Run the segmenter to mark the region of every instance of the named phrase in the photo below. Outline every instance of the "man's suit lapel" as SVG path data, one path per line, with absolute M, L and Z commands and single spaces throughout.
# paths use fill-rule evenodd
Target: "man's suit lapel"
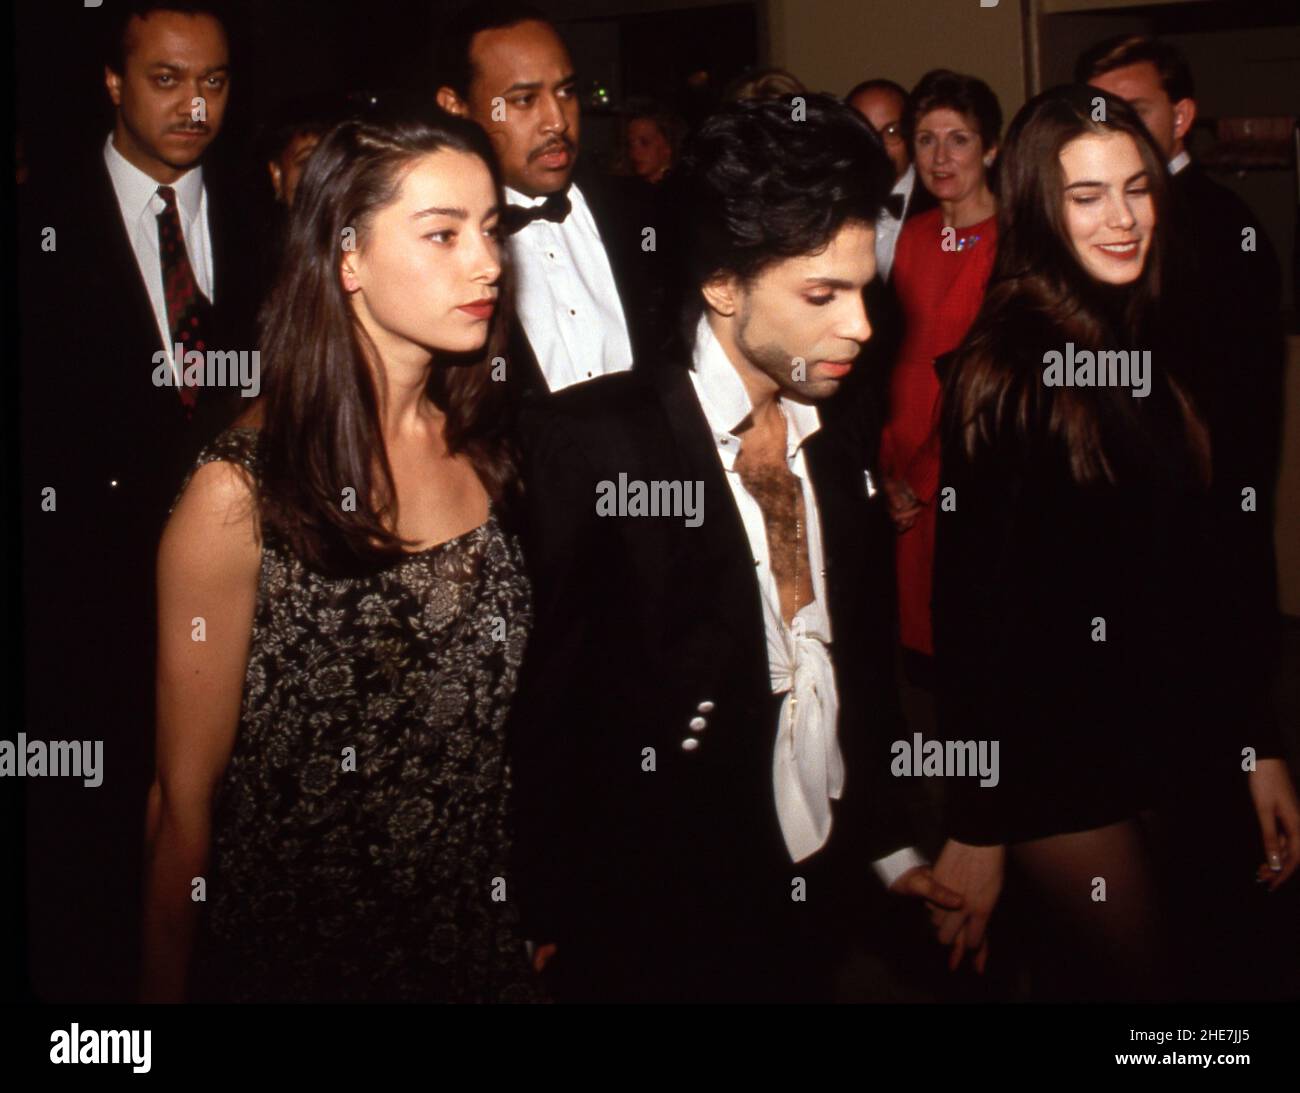
M 805 460 L 818 508 L 829 611 L 832 605 L 838 608 L 857 601 L 850 585 L 856 583 L 862 552 L 869 547 L 864 540 L 862 519 L 867 505 L 865 468 L 857 466 L 833 428 L 823 424 L 822 428 L 807 441 L 804 448 Z
M 153 353 L 162 345 L 148 290 L 133 249 L 110 176 L 101 155 L 96 176 L 98 184 L 93 190 L 97 207 L 78 229 L 88 234 L 98 300 L 86 301 L 93 307 L 97 304 L 102 320 L 99 333 L 112 330 L 118 347 L 133 359 L 138 358 L 147 380 L 151 370 L 147 368 Z
M 651 330 L 647 307 L 651 301 L 651 283 L 647 274 L 645 253 L 641 248 L 643 230 L 653 218 L 649 210 L 637 207 L 625 196 L 620 196 L 609 181 L 586 178 L 577 181 L 590 210 L 606 253 L 627 326 L 633 354 L 634 367 L 641 367 L 650 362 L 658 331 Z
M 519 317 L 515 315 L 512 320 L 512 325 L 507 344 L 506 379 L 507 386 L 516 398 L 546 396 L 549 392 L 549 386 Z
M 703 483 L 703 522 L 698 528 L 683 528 L 681 541 L 689 550 L 689 564 L 681 568 L 690 573 L 693 590 L 687 602 L 722 604 L 720 624 L 732 634 L 739 650 L 748 650 L 743 661 L 761 669 L 765 688 L 767 667 L 765 629 L 761 599 L 748 538 L 707 422 L 686 368 L 668 366 L 650 372 L 672 437 L 682 478 Z

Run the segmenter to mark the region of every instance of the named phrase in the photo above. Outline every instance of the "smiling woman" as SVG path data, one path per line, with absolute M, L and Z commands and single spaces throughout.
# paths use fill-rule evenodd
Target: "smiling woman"
M 999 785 L 984 789 L 954 783 L 945 801 L 949 841 L 936 865 L 937 878 L 966 892 L 967 906 L 946 916 L 940 939 L 984 952 L 985 926 L 1000 896 L 1004 865 L 1023 879 L 1051 948 L 1033 970 L 1069 1000 L 1163 998 L 1175 990 L 1149 842 L 1153 809 L 1185 840 L 1187 799 L 1201 813 L 1242 788 L 1228 782 L 1246 768 L 1265 848 L 1276 823 L 1294 832 L 1300 812 L 1272 721 L 1236 707 L 1240 693 L 1265 694 L 1262 665 L 1243 664 L 1233 648 L 1248 638 L 1233 570 L 1216 559 L 1243 517 L 1215 501 L 1205 425 L 1180 383 L 1187 369 L 1160 320 L 1168 185 L 1161 153 L 1131 106 L 1096 88 L 1067 85 L 1027 102 L 1011 125 L 999 169 L 999 248 L 984 304 L 952 361 L 941 404 L 942 484 L 956 502 L 938 518 L 933 622 L 943 736 L 999 740 L 1005 761 Z M 1200 975 L 1191 949 L 1179 953 L 1191 983 Z M 1042 367 L 1050 357 L 1067 365 L 1063 383 Z M 1130 373 L 1128 347 L 1140 350 L 1140 376 Z M 1203 847 L 1191 845 L 1200 886 Z M 1259 755 L 1257 769 L 1241 765 L 1245 754 Z M 1279 857 L 1272 883 L 1285 878 Z
M 506 272 L 496 230 L 501 193 L 487 139 L 472 124 L 432 111 L 430 116 L 345 121 L 326 133 L 302 177 L 279 277 L 261 320 L 267 368 L 263 405 L 203 451 L 176 504 L 159 555 L 158 768 L 150 796 L 144 992 L 147 998 L 215 997 L 239 1000 L 528 1000 L 536 995 L 508 892 L 504 723 L 531 620 L 530 592 L 516 541 L 503 528 L 500 506 L 514 481 L 487 372 L 499 335 Z M 201 877 L 210 912 L 200 921 L 190 894 Z M 194 618 L 206 620 L 206 641 L 191 641 Z

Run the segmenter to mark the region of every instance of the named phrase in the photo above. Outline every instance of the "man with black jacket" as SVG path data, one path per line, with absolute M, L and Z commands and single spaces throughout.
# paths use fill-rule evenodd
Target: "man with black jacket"
M 538 9 L 520 3 L 475 4 L 449 23 L 440 41 L 438 105 L 481 124 L 492 140 L 501 164 L 507 204 L 502 219 L 513 261 L 517 317 L 504 379 L 517 394 L 543 393 L 649 362 L 662 332 L 654 319 L 660 297 L 654 274 L 656 240 L 645 232 L 654 216 L 594 176 L 573 182 L 579 152 L 580 114 L 576 76 L 569 54 L 553 25 Z
M 21 229 L 22 425 L 26 728 L 35 736 L 103 740 L 105 781 L 94 791 L 51 779 L 29 789 L 33 861 L 53 863 L 31 873 L 33 971 L 48 998 L 124 998 L 135 994 L 130 960 L 136 935 L 143 797 L 152 773 L 156 550 L 169 506 L 200 447 L 246 401 L 239 391 L 255 389 L 252 281 L 243 266 L 254 250 L 234 219 L 239 202 L 201 163 L 221 128 L 230 87 L 227 30 L 207 5 L 175 1 L 124 5 L 109 41 L 104 73 L 115 125 L 74 163 L 46 178 Z M 243 353 L 243 367 L 206 368 L 209 352 Z M 83 917 L 86 885 L 101 894 L 94 914 Z M 181 386 L 185 372 L 202 383 L 225 376 L 226 386 Z
M 689 360 L 593 380 L 524 408 L 523 429 L 529 518 L 525 542 L 534 578 L 536 625 L 525 661 L 510 734 L 517 805 L 516 885 L 526 926 L 546 954 L 549 985 L 562 1000 L 825 1000 L 834 958 L 851 927 L 883 928 L 871 907 L 871 866 L 890 890 L 953 907 L 961 900 L 938 885 L 914 850 L 898 781 L 890 775 L 891 743 L 902 735 L 893 676 L 891 534 L 872 464 L 878 418 L 823 421 L 817 405 L 836 391 L 871 332 L 861 292 L 874 273 L 873 223 L 890 185 L 889 164 L 869 127 L 846 106 L 811 94 L 801 108 L 782 101 L 733 104 L 705 124 L 680 168 L 695 336 Z

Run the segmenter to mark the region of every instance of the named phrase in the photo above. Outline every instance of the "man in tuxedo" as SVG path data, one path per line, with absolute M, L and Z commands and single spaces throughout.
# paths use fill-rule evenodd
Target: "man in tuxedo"
M 659 297 L 650 268 L 654 254 L 644 229 L 653 226 L 649 210 L 632 206 L 626 195 L 590 176 L 579 185 L 573 180 L 579 154 L 580 116 L 576 74 L 567 50 L 553 25 L 538 9 L 519 3 L 473 4 L 449 24 L 440 42 L 438 105 L 481 124 L 491 138 L 501 164 L 508 207 L 502 219 L 514 265 L 517 322 L 505 376 L 513 391 L 524 395 L 557 390 L 602 375 L 625 370 L 651 357 L 660 334 L 654 316 Z
M 924 186 L 918 186 L 916 173 L 902 128 L 902 119 L 907 105 L 907 92 L 892 80 L 876 78 L 861 82 L 849 92 L 844 100 L 871 124 L 881 138 L 894 170 L 894 183 L 876 223 L 876 254 L 878 275 L 886 282 L 890 277 L 897 239 L 905 220 L 935 206 L 935 199 Z
M 874 273 L 873 223 L 890 185 L 890 167 L 872 131 L 854 112 L 824 95 L 807 95 L 805 118 L 783 101 L 733 103 L 704 124 L 680 168 L 694 337 L 688 360 L 592 380 L 525 407 L 522 426 L 529 504 L 526 546 L 534 576 L 536 617 L 510 732 L 517 807 L 516 884 L 528 933 L 540 944 L 551 988 L 565 1000 L 797 1000 L 830 998 L 832 961 L 851 926 L 877 926 L 870 866 L 889 889 L 955 907 L 961 899 L 937 885 L 911 846 L 907 814 L 889 761 L 900 723 L 892 671 L 891 531 L 870 461 L 879 419 L 824 423 L 817 407 L 837 390 L 871 333 L 861 292 Z
M 51 778 L 28 786 L 32 839 L 33 964 L 39 989 L 52 997 L 107 998 L 134 996 L 130 963 L 137 925 L 142 803 L 152 773 L 155 555 L 162 526 L 184 474 L 202 444 L 241 403 L 238 387 L 186 387 L 176 384 L 181 351 L 254 350 L 249 278 L 241 274 L 236 258 L 254 249 L 231 225 L 232 204 L 199 164 L 221 128 L 229 93 L 230 64 L 225 27 L 215 13 L 192 3 L 175 2 L 127 5 L 107 44 L 104 82 L 114 110 L 113 130 L 43 189 L 24 228 L 21 262 L 24 579 L 27 731 L 42 737 L 104 740 L 104 785 L 93 791 Z M 88 887 L 99 893 L 93 916 L 78 916 Z
M 903 315 L 890 281 L 894 252 L 905 221 L 935 206 L 935 199 L 918 180 L 901 124 L 907 101 L 907 92 L 889 79 L 877 78 L 858 83 L 846 96 L 844 101 L 867 120 L 881 138 L 894 172 L 893 186 L 875 223 L 876 276 L 866 289 L 866 301 L 874 330 L 872 339 L 864 349 L 864 357 L 869 366 L 857 369 L 834 404 L 834 413 L 855 399 L 858 387 L 869 383 L 872 398 L 887 406 L 890 373 L 903 337 Z

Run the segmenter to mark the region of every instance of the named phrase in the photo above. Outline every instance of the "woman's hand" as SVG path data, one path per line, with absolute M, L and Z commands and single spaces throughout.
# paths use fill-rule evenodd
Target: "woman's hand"
M 935 878 L 930 866 L 916 866 L 901 874 L 888 889 L 892 893 L 909 897 L 923 899 L 932 906 L 953 910 L 961 908 L 963 904 L 961 895 L 939 883 Z
M 914 524 L 922 509 L 923 505 L 905 481 L 885 478 L 883 483 L 888 503 L 890 516 L 900 534 L 908 530 Z
M 972 846 L 950 839 L 943 848 L 934 869 L 935 881 L 962 894 L 964 904 L 958 911 L 932 907 L 931 918 L 942 944 L 952 946 L 949 962 L 950 971 L 956 970 L 968 949 L 972 953 L 975 970 L 983 975 L 988 955 L 987 926 L 1000 894 L 1005 868 L 1005 846 Z
M 1248 775 L 1249 788 L 1259 821 L 1266 860 L 1259 868 L 1258 876 L 1272 892 L 1292 876 L 1300 863 L 1300 806 L 1285 760 L 1272 758 L 1258 760 L 1256 770 Z

